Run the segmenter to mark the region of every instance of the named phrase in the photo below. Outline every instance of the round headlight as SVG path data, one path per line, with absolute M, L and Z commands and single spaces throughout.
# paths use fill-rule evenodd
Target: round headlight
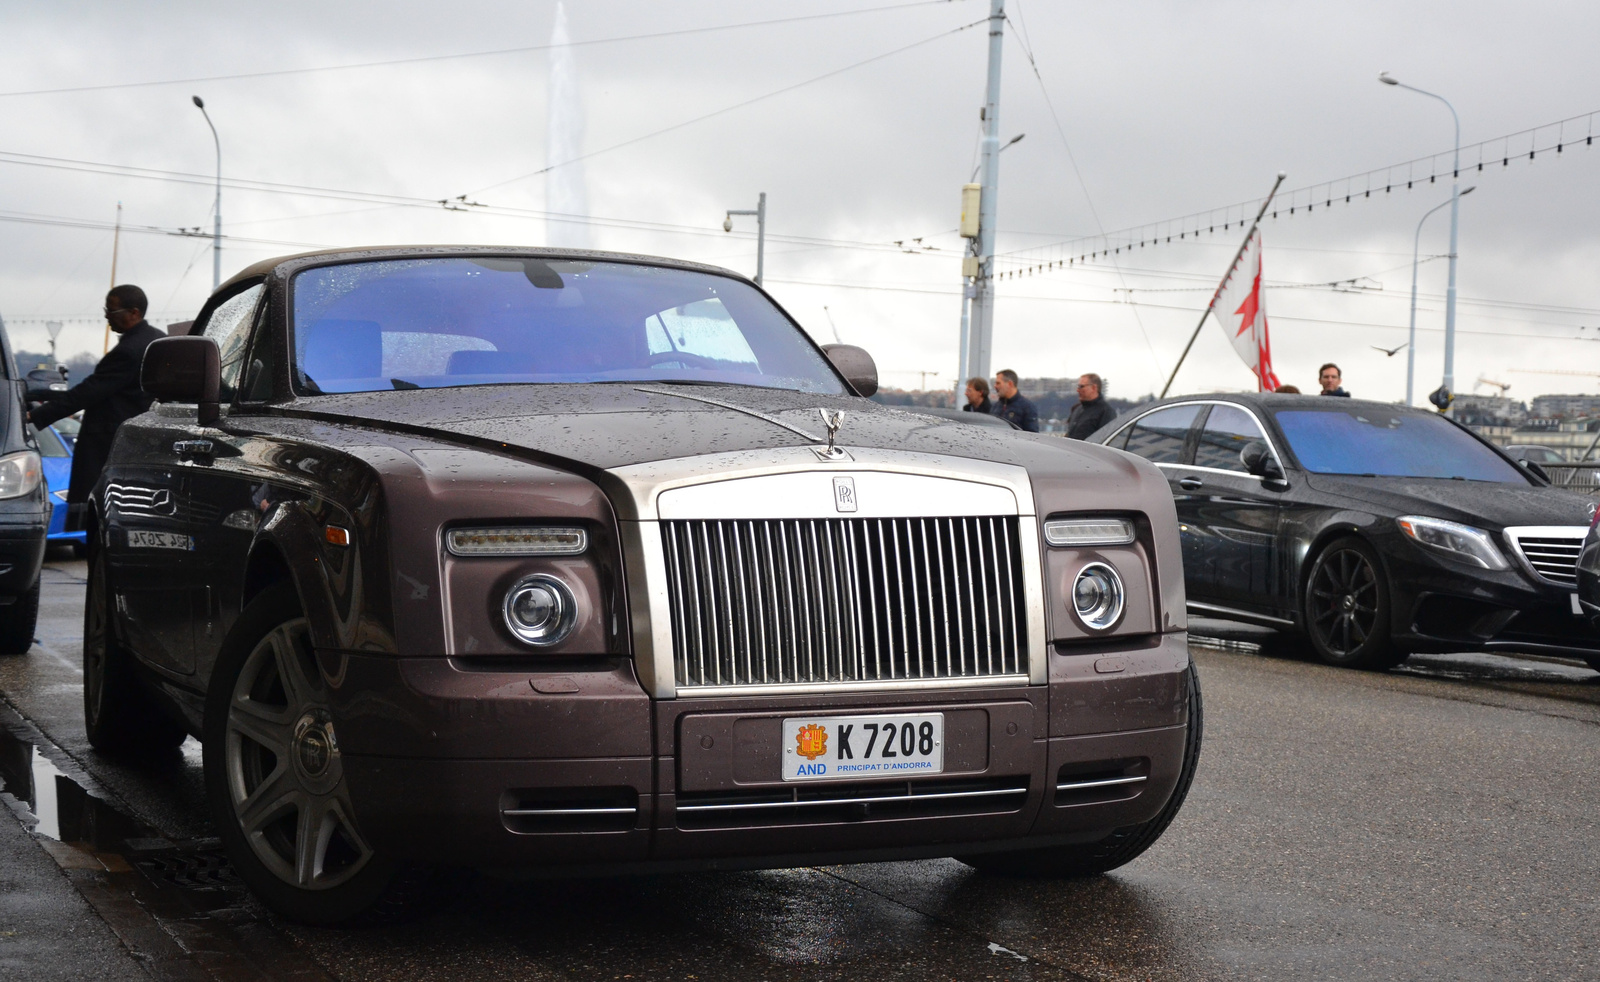
M 1073 587 L 1073 603 L 1076 614 L 1084 625 L 1094 630 L 1104 630 L 1114 625 L 1120 617 L 1124 603 L 1124 591 L 1120 578 L 1114 569 L 1105 563 L 1094 562 L 1086 565 L 1079 572 Z
M 512 634 L 525 643 L 542 647 L 556 644 L 565 639 L 574 627 L 576 605 L 570 590 L 559 578 L 546 574 L 535 574 L 522 578 L 508 591 L 503 604 L 504 621 Z

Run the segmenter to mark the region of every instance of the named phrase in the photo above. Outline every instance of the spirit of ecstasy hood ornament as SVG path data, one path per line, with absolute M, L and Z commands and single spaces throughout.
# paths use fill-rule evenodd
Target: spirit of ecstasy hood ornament
M 827 430 L 827 448 L 816 448 L 818 456 L 824 459 L 834 459 L 845 456 L 845 452 L 835 447 L 837 433 L 845 419 L 845 413 L 841 410 L 830 410 L 819 408 L 818 411 Z

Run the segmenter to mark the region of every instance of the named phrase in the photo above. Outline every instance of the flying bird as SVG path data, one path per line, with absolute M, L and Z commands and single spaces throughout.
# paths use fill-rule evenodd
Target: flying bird
M 1401 350 L 1407 347 L 1410 342 L 1406 342 L 1395 348 L 1391 349 L 1384 348 L 1380 346 L 1372 346 L 1374 350 L 1378 350 L 1386 354 L 1386 356 L 1392 357 Z

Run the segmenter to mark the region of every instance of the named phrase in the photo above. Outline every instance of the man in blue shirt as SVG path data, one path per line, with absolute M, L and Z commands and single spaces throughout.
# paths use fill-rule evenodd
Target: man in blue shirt
M 998 398 L 994 404 L 993 413 L 1028 432 L 1039 432 L 1038 412 L 1032 402 L 1018 392 L 1018 376 L 1013 370 L 1007 369 L 996 372 L 994 390 Z

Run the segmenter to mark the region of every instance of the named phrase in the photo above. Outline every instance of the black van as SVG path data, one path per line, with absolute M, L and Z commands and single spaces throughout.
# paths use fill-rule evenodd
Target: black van
M 33 642 L 40 598 L 40 575 L 51 511 L 37 444 L 26 420 L 25 402 L 28 383 L 17 368 L 8 334 L 0 321 L 0 372 L 3 376 L 3 390 L 0 394 L 0 655 L 24 654 Z

